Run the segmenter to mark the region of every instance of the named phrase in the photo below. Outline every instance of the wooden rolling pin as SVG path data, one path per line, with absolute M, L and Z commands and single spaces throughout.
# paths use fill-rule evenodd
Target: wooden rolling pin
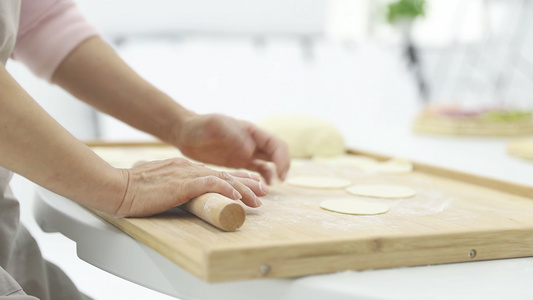
M 206 194 L 196 197 L 181 205 L 180 207 L 209 223 L 225 231 L 234 231 L 241 227 L 245 220 L 245 210 L 240 204 L 235 201 L 217 193 L 206 193 Z

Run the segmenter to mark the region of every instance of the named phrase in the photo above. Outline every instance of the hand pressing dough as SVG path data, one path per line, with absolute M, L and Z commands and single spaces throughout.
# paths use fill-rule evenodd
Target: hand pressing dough
M 286 183 L 294 186 L 311 188 L 318 189 L 341 189 L 349 186 L 352 184 L 351 181 L 343 178 L 332 177 L 320 176 L 295 176 L 287 179 Z
M 347 188 L 346 190 L 348 193 L 360 196 L 372 197 L 379 198 L 406 198 L 414 196 L 417 192 L 413 189 L 408 187 L 391 185 L 355 185 Z
M 333 199 L 329 200 L 326 200 L 320 203 L 320 208 L 331 211 L 345 214 L 362 215 L 372 215 L 386 213 L 389 209 L 389 207 L 383 204 L 367 202 L 354 199 Z
M 327 121 L 311 117 L 291 115 L 281 115 L 264 119 L 257 123 L 258 126 L 270 132 L 281 139 L 286 142 L 289 148 L 289 155 L 293 158 L 330 157 L 345 154 L 345 148 L 343 136 L 335 126 Z

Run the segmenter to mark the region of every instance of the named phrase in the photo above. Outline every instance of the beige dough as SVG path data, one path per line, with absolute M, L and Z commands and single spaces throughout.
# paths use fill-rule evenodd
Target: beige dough
M 328 157 L 317 157 L 313 158 L 313 161 L 323 164 L 328 165 L 342 167 L 354 168 L 361 169 L 366 169 L 370 168 L 378 162 L 375 159 L 368 157 L 360 155 L 340 155 L 342 156 Z
M 385 213 L 389 210 L 388 206 L 381 204 L 362 201 L 355 199 L 333 199 L 322 201 L 319 206 L 323 209 L 331 211 L 345 214 L 364 215 L 372 215 Z
M 339 155 L 341 156 L 329 157 L 317 157 L 313 158 L 313 161 L 322 164 L 338 167 L 342 167 L 353 168 L 368 172 L 386 174 L 405 174 L 413 171 L 413 163 L 408 160 L 401 158 L 395 158 L 382 162 L 376 160 L 376 159 L 360 155 Z
M 332 124 L 324 120 L 306 116 L 288 115 L 280 115 L 264 119 L 256 123 L 258 126 L 270 132 L 286 142 L 289 148 L 289 155 L 293 158 L 330 157 L 344 154 L 346 150 L 343 137 L 340 131 Z
M 349 186 L 352 184 L 351 181 L 343 178 L 332 177 L 320 176 L 295 176 L 287 179 L 286 183 L 290 185 L 318 189 L 341 189 Z
M 417 192 L 413 189 L 408 187 L 391 185 L 355 185 L 345 189 L 351 194 L 362 196 L 380 198 L 405 198 L 414 196 Z
M 393 174 L 402 174 L 409 173 L 413 171 L 413 164 L 409 161 L 404 159 L 398 158 L 394 158 L 387 161 L 374 165 L 375 169 L 378 173 Z

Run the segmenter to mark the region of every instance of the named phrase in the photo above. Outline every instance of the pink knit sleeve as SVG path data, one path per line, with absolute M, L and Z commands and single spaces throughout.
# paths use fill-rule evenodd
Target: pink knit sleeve
M 26 64 L 37 76 L 50 81 L 55 70 L 65 57 L 81 43 L 88 38 L 93 36 L 98 35 L 98 31 L 88 23 L 71 0 L 22 0 L 19 30 L 14 50 L 12 54 L 13 58 Z

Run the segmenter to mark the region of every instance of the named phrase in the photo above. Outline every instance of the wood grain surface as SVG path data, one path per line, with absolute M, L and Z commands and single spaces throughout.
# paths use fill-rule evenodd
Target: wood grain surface
M 313 190 L 291 186 L 282 183 L 272 186 L 272 192 L 262 199 L 263 205 L 257 209 L 246 208 L 246 221 L 236 232 L 224 232 L 179 208 L 148 218 L 114 218 L 104 214 L 99 215 L 133 237 L 149 246 L 198 277 L 211 282 L 233 281 L 246 279 L 291 277 L 348 270 L 359 270 L 533 256 L 533 188 L 419 164 L 415 164 L 414 172 L 407 174 L 381 174 L 308 160 L 294 161 L 289 176 L 304 175 L 336 176 L 349 179 L 355 184 L 397 184 L 414 188 L 417 192 L 416 197 L 401 199 L 372 199 L 350 195 L 343 190 Z M 371 216 L 345 215 L 323 210 L 319 207 L 320 201 L 336 198 L 351 198 L 382 203 L 391 207 L 388 213 Z M 129 152 L 136 160 L 149 159 L 145 150 L 135 153 L 130 146 Z

